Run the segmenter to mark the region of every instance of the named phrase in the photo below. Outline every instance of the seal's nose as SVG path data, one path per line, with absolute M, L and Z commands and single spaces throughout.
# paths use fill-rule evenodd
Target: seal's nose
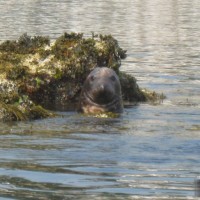
M 103 84 L 99 86 L 101 87 L 100 88 L 99 87 L 100 91 L 104 91 L 105 87 Z

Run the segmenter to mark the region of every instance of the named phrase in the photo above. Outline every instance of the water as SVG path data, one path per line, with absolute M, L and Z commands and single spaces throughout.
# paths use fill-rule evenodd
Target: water
M 15 39 L 25 32 L 31 35 L 49 35 L 53 40 L 66 31 L 84 32 L 86 36 L 91 36 L 91 30 L 96 33 L 111 34 L 119 41 L 120 46 L 128 50 L 128 57 L 122 63 L 121 70 L 133 75 L 137 78 L 139 85 L 165 94 L 167 98 L 162 104 L 140 104 L 126 107 L 124 113 L 118 119 L 94 118 L 80 115 L 75 112 L 62 112 L 60 117 L 52 119 L 38 120 L 30 122 L 6 123 L 0 123 L 0 197 L 4 200 L 22 199 L 26 200 L 31 199 L 195 199 L 194 180 L 200 173 L 200 86 L 200 52 L 200 5 L 198 0 L 157 0 L 147 1 L 143 0 L 129 1 L 103 1 L 99 0 L 82 2 L 76 1 L 52 0 L 48 1 L 14 0 L 1 0 L 0 5 L 0 40 Z

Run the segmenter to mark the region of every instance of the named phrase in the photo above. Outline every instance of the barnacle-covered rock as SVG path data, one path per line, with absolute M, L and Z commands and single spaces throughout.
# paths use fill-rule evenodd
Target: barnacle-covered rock
M 106 66 L 114 69 L 119 76 L 122 87 L 122 91 L 124 100 L 133 101 L 143 101 L 154 100 L 158 98 L 157 94 L 147 91 L 141 90 L 138 86 L 134 77 L 121 72 L 119 68 L 121 64 L 121 59 L 126 58 L 126 51 L 119 46 L 117 40 L 110 35 L 94 35 L 93 33 L 91 38 L 85 38 L 82 33 L 65 33 L 51 43 L 49 37 L 37 36 L 32 37 L 24 34 L 17 40 L 9 40 L 0 44 L 0 120 L 6 121 L 13 120 L 27 120 L 53 116 L 53 113 L 45 109 L 54 108 L 58 109 L 62 106 L 77 102 L 78 100 L 82 85 L 89 72 L 97 66 Z

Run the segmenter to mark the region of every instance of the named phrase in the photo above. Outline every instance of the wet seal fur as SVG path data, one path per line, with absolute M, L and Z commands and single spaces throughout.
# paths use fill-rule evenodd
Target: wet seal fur
M 122 113 L 123 111 L 123 105 L 122 100 L 121 87 L 119 79 L 117 75 L 112 69 L 105 67 L 96 67 L 88 76 L 85 81 L 81 92 L 80 97 L 78 108 L 78 112 L 81 112 L 87 114 L 93 114 L 109 112 L 118 113 Z

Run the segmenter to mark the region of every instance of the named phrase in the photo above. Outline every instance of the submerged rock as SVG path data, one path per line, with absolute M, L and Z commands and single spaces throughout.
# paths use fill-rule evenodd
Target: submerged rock
M 117 41 L 110 35 L 101 35 L 95 36 L 93 33 L 91 38 L 84 38 L 82 33 L 65 33 L 52 43 L 48 37 L 39 36 L 31 37 L 24 33 L 18 40 L 9 40 L 0 44 L 0 120 L 6 121 L 15 120 L 27 120 L 54 116 L 53 113 L 47 110 L 49 108 L 58 108 L 71 103 L 77 103 L 83 83 L 90 71 L 97 66 L 106 66 L 113 69 L 119 76 L 122 87 L 122 91 L 124 100 L 139 102 L 142 101 L 155 100 L 160 98 L 156 93 L 143 91 L 137 85 L 135 78 L 119 71 L 122 59 L 126 58 L 126 51 L 120 48 Z

